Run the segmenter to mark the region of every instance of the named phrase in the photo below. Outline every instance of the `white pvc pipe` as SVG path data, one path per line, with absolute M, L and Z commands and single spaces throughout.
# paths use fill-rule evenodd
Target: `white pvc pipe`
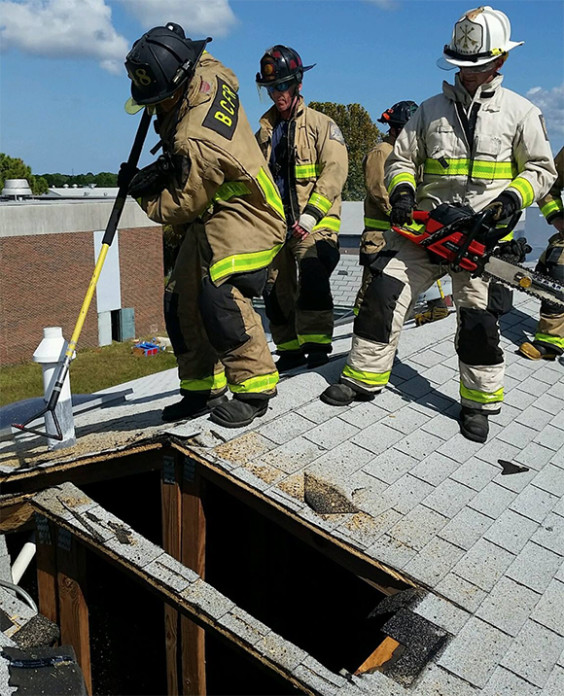
M 36 544 L 32 541 L 28 541 L 24 545 L 15 561 L 13 563 L 11 571 L 13 583 L 17 585 L 28 567 L 36 552 Z

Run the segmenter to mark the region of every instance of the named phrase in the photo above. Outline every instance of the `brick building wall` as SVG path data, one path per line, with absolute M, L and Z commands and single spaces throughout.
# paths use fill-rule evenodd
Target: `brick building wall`
M 33 215 L 25 225 L 2 211 L 0 218 L 0 366 L 30 361 L 43 335 L 43 327 L 61 325 L 65 339 L 70 340 L 95 266 L 94 230 L 104 228 L 95 220 L 87 231 L 50 232 L 53 226 L 44 222 L 45 233 L 40 224 L 33 225 L 37 211 L 32 210 Z M 136 336 L 156 335 L 164 329 L 162 305 L 164 282 L 161 226 L 155 226 L 144 216 L 141 226 L 127 226 L 119 230 L 119 247 L 121 294 L 121 307 L 134 307 Z M 79 348 L 99 345 L 96 297 L 94 294 L 79 340 Z M 79 229 L 80 222 L 72 219 L 72 224 Z M 106 219 L 106 210 L 99 217 Z M 73 210 L 74 217 L 80 214 Z
M 135 307 L 135 324 L 136 336 L 156 336 L 164 330 L 163 302 L 164 282 L 164 269 L 162 247 L 162 230 L 159 226 L 150 228 L 122 229 L 119 233 L 122 307 Z

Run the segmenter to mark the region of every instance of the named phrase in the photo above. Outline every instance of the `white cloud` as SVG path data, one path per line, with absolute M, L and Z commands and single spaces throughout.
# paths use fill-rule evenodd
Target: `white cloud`
M 237 21 L 229 5 L 229 0 L 165 0 L 121 0 L 129 13 L 133 16 L 147 29 L 156 26 L 161 26 L 171 21 L 180 24 L 185 30 L 186 34 L 192 38 L 198 38 L 205 34 L 209 34 L 213 36 L 225 36 Z
M 102 68 L 111 72 L 121 72 L 123 68 L 123 61 L 129 49 L 129 42 L 115 31 L 111 19 L 111 10 L 103 0 L 22 0 L 18 2 L 10 0 L 0 0 L 0 11 L 2 15 L 2 21 L 0 25 L 0 37 L 3 49 L 15 48 L 27 53 L 46 57 L 89 58 L 97 60 Z
M 544 115 L 546 122 L 549 135 L 555 139 L 564 135 L 564 82 L 562 85 L 548 90 L 538 86 L 531 88 L 526 95 L 534 104 L 540 108 Z

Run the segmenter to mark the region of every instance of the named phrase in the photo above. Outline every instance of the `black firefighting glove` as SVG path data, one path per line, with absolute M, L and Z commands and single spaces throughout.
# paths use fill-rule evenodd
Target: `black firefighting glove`
M 532 248 L 527 242 L 526 238 L 520 238 L 500 243 L 499 247 L 495 253 L 496 256 L 510 263 L 516 264 L 521 263 L 525 260 L 527 254 L 531 252 Z
M 404 226 L 412 221 L 412 214 L 415 207 L 415 194 L 411 186 L 404 184 L 400 184 L 393 192 L 390 198 L 390 203 L 392 207 L 390 214 L 390 221 L 392 225 L 399 226 Z
M 117 184 L 120 189 L 122 186 L 129 187 L 129 184 L 133 178 L 139 170 L 136 166 L 132 166 L 127 162 L 122 162 L 119 171 L 117 175 Z
M 170 177 L 171 171 L 171 166 L 169 158 L 162 154 L 155 162 L 139 170 L 132 179 L 129 185 L 128 193 L 134 198 L 158 195 L 163 191 Z
M 492 222 L 497 222 L 513 215 L 520 210 L 520 205 L 517 197 L 507 192 L 502 192 L 499 196 L 489 203 L 484 209 L 484 211 L 491 211 L 491 218 Z

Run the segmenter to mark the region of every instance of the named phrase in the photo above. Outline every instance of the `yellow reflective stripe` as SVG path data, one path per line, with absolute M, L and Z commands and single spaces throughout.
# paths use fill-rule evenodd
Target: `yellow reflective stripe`
M 353 311 L 354 316 L 358 316 L 360 309 L 359 307 L 355 307 L 354 306 Z
M 471 176 L 478 179 L 511 180 L 516 176 L 517 172 L 515 165 L 511 162 L 505 162 L 477 160 L 472 161 L 466 158 L 454 159 L 445 159 L 447 167 L 443 167 L 441 163 L 437 160 L 428 158 L 425 162 L 424 169 L 425 174 L 440 176 L 469 176 L 471 167 Z
M 184 390 L 197 392 L 223 389 L 227 384 L 226 376 L 224 372 L 220 372 L 201 379 L 185 379 L 180 381 L 180 388 Z
M 378 230 L 385 230 L 390 229 L 390 224 L 389 220 L 381 220 L 364 217 L 364 224 L 366 228 Z
M 514 237 L 514 230 L 513 230 L 498 241 L 502 242 L 509 241 L 513 239 Z M 502 228 L 507 226 L 498 226 L 500 225 L 496 226 L 496 229 L 504 229 Z
M 502 387 L 494 392 L 484 392 L 467 388 L 461 382 L 460 387 L 460 396 L 466 399 L 478 403 L 485 404 L 499 402 L 503 401 L 503 387 Z
M 277 350 L 281 352 L 282 351 L 292 351 L 300 349 L 300 344 L 297 338 L 277 345 Z
M 507 188 L 507 190 L 512 189 L 518 192 L 522 201 L 521 209 L 530 206 L 534 202 L 535 194 L 533 187 L 529 181 L 522 177 L 516 177 Z
M 274 258 L 283 245 L 279 244 L 271 249 L 264 251 L 233 255 L 225 258 L 210 266 L 210 277 L 215 282 L 221 279 L 236 273 L 248 272 L 260 269 L 268 266 Z
M 346 364 L 343 370 L 343 376 L 351 378 L 371 386 L 384 386 L 388 383 L 391 373 L 390 371 L 383 373 L 377 373 L 357 370 Z
M 268 204 L 285 220 L 284 207 L 277 188 L 266 173 L 262 166 L 257 176 L 257 180 Z
M 328 199 L 321 195 L 314 192 L 310 197 L 308 203 L 316 208 L 321 211 L 325 215 L 330 210 L 332 203 Z
M 261 376 L 252 377 L 239 384 L 235 384 L 229 383 L 230 390 L 234 393 L 258 393 L 274 389 L 279 380 L 279 375 L 277 371 Z
M 295 165 L 295 175 L 297 179 L 306 178 L 316 178 L 319 176 L 320 168 L 318 164 L 304 164 L 300 165 Z
M 221 185 L 213 197 L 214 201 L 223 200 L 228 200 L 235 197 L 251 194 L 251 191 L 245 183 L 241 182 L 226 182 Z
M 542 341 L 543 343 L 547 343 L 555 346 L 563 350 L 564 350 L 564 337 L 558 337 L 545 334 L 537 333 L 535 336 L 535 341 Z
M 546 219 L 552 214 L 556 212 L 559 212 L 563 210 L 563 205 L 562 200 L 551 200 L 540 207 L 541 212 Z
M 416 190 L 416 184 L 415 179 L 413 175 L 409 173 L 401 173 L 394 176 L 391 181 L 388 187 L 388 195 L 395 187 L 401 183 L 409 183 Z
M 340 229 L 341 222 L 340 219 L 330 216 L 326 216 L 321 219 L 311 230 L 314 231 L 321 229 L 329 229 L 338 233 Z
M 446 163 L 449 167 L 443 167 L 441 163 L 437 160 L 429 158 L 425 161 L 424 168 L 424 173 L 432 175 L 444 175 L 449 176 L 468 175 L 470 162 L 470 159 L 445 159 Z
M 511 180 L 516 176 L 517 172 L 516 166 L 511 162 L 497 162 L 474 160 L 471 175 L 474 178 L 490 178 L 496 180 L 504 179 Z
M 302 335 L 298 335 L 298 339 L 300 346 L 307 343 L 311 343 L 327 345 L 331 344 L 332 338 L 330 335 L 316 334 L 304 334 Z

